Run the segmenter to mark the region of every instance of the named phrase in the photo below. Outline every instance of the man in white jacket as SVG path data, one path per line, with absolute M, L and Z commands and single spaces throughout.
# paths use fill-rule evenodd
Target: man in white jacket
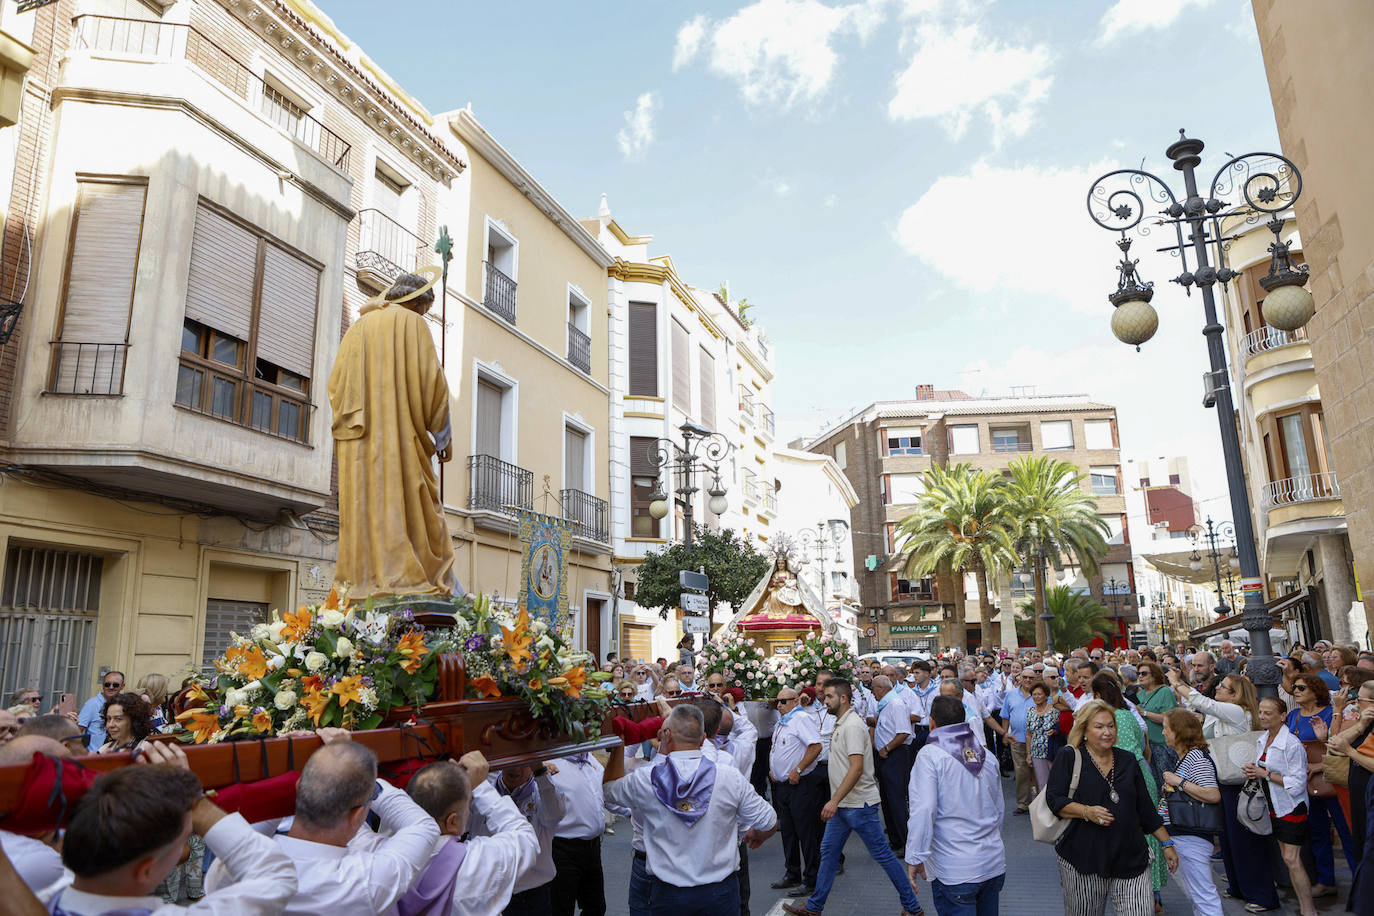
M 508 905 L 517 879 L 533 864 L 539 852 L 539 840 L 533 828 L 509 797 L 500 795 L 488 781 L 488 763 L 479 751 L 466 753 L 459 761 L 446 760 L 430 764 L 415 772 L 406 792 L 435 819 L 440 831 L 429 866 L 398 905 L 402 913 L 446 914 L 450 916 L 483 916 L 501 911 Z M 481 815 L 491 836 L 474 836 L 460 843 L 459 839 L 466 831 L 470 806 Z
M 290 859 L 268 838 L 256 833 L 239 814 L 228 815 L 203 795 L 200 781 L 189 769 L 180 747 L 152 742 L 143 752 L 153 765 L 120 768 L 102 775 L 78 802 L 64 836 L 63 861 L 74 879 L 49 901 L 49 911 L 60 916 L 97 916 L 110 912 L 143 912 L 155 916 L 182 914 L 240 914 L 247 916 L 279 914 L 297 889 L 296 871 Z M 165 904 L 151 893 L 181 859 L 192 831 L 203 836 L 221 866 L 235 881 L 233 892 L 211 893 L 188 908 Z

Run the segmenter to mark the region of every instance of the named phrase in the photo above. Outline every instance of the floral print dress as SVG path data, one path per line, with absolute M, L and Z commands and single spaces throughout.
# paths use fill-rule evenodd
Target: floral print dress
M 1028 755 L 1034 759 L 1050 759 L 1049 742 L 1050 736 L 1057 726 L 1059 711 L 1052 706 L 1047 708 L 1044 714 L 1037 713 L 1033 706 L 1027 709 L 1027 733 L 1029 742 Z
M 1134 715 L 1127 709 L 1115 710 L 1117 733 L 1116 747 L 1126 750 L 1134 754 L 1142 771 L 1152 803 L 1157 807 L 1160 799 L 1160 793 L 1148 762 L 1144 755 L 1144 737 Z M 1167 884 L 1168 870 L 1159 841 L 1152 835 L 1147 837 L 1147 842 L 1151 852 L 1151 860 L 1150 869 L 1152 890 L 1159 891 Z

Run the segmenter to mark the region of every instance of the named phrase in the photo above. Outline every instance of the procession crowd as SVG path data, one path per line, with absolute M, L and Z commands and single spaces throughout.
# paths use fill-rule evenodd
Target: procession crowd
M 1176 879 L 1199 916 L 1220 915 L 1223 893 L 1254 913 L 1280 909 L 1280 893 L 1290 893 L 1303 916 L 1314 916 L 1316 899 L 1336 895 L 1336 842 L 1355 876 L 1346 904 L 1351 912 L 1374 913 L 1374 880 L 1361 871 L 1374 805 L 1374 654 L 1322 643 L 1279 659 L 1278 696 L 1259 699 L 1249 656 L 1224 641 L 1218 654 L 1191 648 L 950 653 L 906 666 L 859 662 L 848 680 L 825 670 L 766 701 L 748 699 L 717 670 L 699 675 L 686 649 L 678 662 L 606 661 L 618 703 L 659 702 L 659 717 L 612 719 L 622 744 L 603 759 L 590 753 L 492 772 L 478 752 L 382 776 L 374 753 L 340 729 L 320 729 L 323 744 L 298 773 L 206 794 L 177 744 L 149 739 L 167 718 L 165 677 L 125 692 L 123 675 L 110 671 L 80 712 L 67 705 L 42 714 L 37 690 L 21 690 L 0 713 L 0 765 L 50 766 L 99 751 L 134 750 L 139 764 L 88 777 L 62 831 L 0 830 L 1 911 L 82 915 L 194 912 L 324 914 L 604 914 L 607 908 L 601 839 L 624 816 L 634 836 L 628 902 L 632 915 L 750 913 L 749 852 L 779 833 L 785 867 L 772 883 L 793 916 L 822 913 L 845 870 L 845 843 L 852 833 L 891 881 L 903 915 L 922 913 L 922 893 L 941 916 L 998 913 L 1005 875 L 1003 778 L 1015 780 L 1015 816 L 1029 816 L 1037 839 L 1055 843 L 1065 913 L 1144 916 L 1161 910 L 1160 889 Z M 294 816 L 248 823 L 257 798 L 293 798 Z

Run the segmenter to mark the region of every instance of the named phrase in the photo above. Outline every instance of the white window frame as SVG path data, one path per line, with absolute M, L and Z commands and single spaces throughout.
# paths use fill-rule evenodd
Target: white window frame
M 585 293 L 579 285 L 569 282 L 567 286 L 568 302 L 568 322 L 577 327 L 591 337 L 590 318 L 592 303 L 591 298 Z M 572 320 L 574 316 L 574 300 L 580 300 L 576 303 L 581 309 L 580 313 L 584 319 L 581 323 Z
M 484 216 L 484 224 L 483 245 L 481 251 L 483 266 L 483 290 L 485 290 L 485 265 L 487 261 L 487 252 L 491 245 L 491 239 L 494 234 L 502 239 L 511 250 L 511 271 L 507 272 L 503 270 L 518 287 L 519 279 L 519 241 L 513 233 L 508 229 L 503 221 L 494 218 L 488 214 Z M 503 269 L 497 264 L 498 270 Z
M 845 442 L 841 441 L 836 443 L 833 450 L 833 459 L 841 470 L 847 469 L 847 447 Z
M 970 424 L 950 424 L 950 455 L 975 455 L 981 453 L 981 434 L 977 423 Z M 975 447 L 972 451 L 960 450 L 957 443 L 957 430 L 973 428 L 974 434 L 974 443 Z
M 285 130 L 281 125 L 271 120 L 263 110 L 263 87 L 269 87 L 286 97 L 288 101 L 300 108 L 302 112 L 323 124 L 323 119 L 318 115 L 322 113 L 323 101 L 298 80 L 260 55 L 254 64 L 253 71 L 261 80 L 261 84 L 256 90 L 256 98 L 250 93 L 249 103 L 256 115 L 275 128 Z M 288 132 L 297 143 L 304 143 L 300 139 Z
M 570 427 L 585 435 L 583 462 L 583 475 L 584 479 L 580 485 L 571 486 L 565 478 L 563 489 L 575 489 L 592 496 L 596 495 L 593 481 L 595 446 L 595 429 L 578 414 L 564 412 L 562 416 L 564 429 Z M 566 455 L 567 451 L 566 433 L 560 448 L 561 463 L 560 475 L 565 475 L 567 466 Z
M 418 235 L 418 210 L 419 188 L 417 179 L 406 169 L 396 164 L 393 160 L 374 152 L 371 157 L 372 167 L 367 187 L 368 207 L 378 210 L 378 180 L 375 174 L 379 171 L 386 173 L 391 180 L 404 186 L 400 195 L 400 210 L 398 221 L 405 228 Z
M 1068 451 L 1074 449 L 1075 445 L 1073 426 L 1072 420 L 1042 420 L 1040 423 L 1041 443 L 1042 449 L 1047 451 L 1051 450 Z M 1045 427 L 1048 425 L 1058 426 L 1060 424 L 1066 424 L 1069 432 L 1068 441 L 1068 445 L 1064 445 L 1052 446 L 1045 444 Z
M 1113 444 L 1112 429 L 1112 421 L 1108 418 L 1102 419 L 1095 418 L 1084 420 L 1084 448 L 1088 450 L 1113 450 L 1117 447 Z M 1104 424 L 1107 432 L 1107 441 L 1105 445 L 1095 445 L 1090 441 L 1091 437 L 1089 433 L 1090 424 Z
M 484 380 L 503 389 L 501 421 L 501 455 L 495 457 L 512 465 L 519 466 L 518 449 L 518 380 L 506 373 L 499 363 L 487 363 L 474 358 L 471 383 L 472 399 L 468 455 L 476 454 L 477 408 L 477 384 L 479 380 Z

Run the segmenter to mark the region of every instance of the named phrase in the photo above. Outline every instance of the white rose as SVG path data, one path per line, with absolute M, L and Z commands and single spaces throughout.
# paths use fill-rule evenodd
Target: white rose
M 546 634 L 539 637 L 536 645 L 541 651 L 546 650 L 552 650 L 555 646 L 554 640 Z
M 274 620 L 268 627 L 269 637 L 272 642 L 280 642 L 285 625 L 284 621 L 278 620 Z
M 255 641 L 261 641 L 269 638 L 270 632 L 269 627 L 265 624 L 255 624 L 250 631 L 251 638 Z
M 245 704 L 248 698 L 246 691 L 239 689 L 229 689 L 225 695 L 225 705 L 231 708 L 236 706 Z
M 261 681 L 257 680 L 252 680 L 244 685 L 242 689 L 244 693 L 250 695 L 262 689 Z
M 328 660 L 325 655 L 317 651 L 312 651 L 306 655 L 304 662 L 307 669 L 312 672 L 317 672 L 327 664 Z
M 288 690 L 284 690 L 277 693 L 274 699 L 274 704 L 277 709 L 284 711 L 292 708 L 298 703 L 298 696 L 292 691 Z
M 345 658 L 352 655 L 354 648 L 351 642 L 345 637 L 341 637 L 337 640 L 336 647 L 336 655 L 340 658 Z
M 267 667 L 269 671 L 273 671 L 277 670 L 283 666 L 285 662 L 284 656 L 280 655 L 269 655 L 267 658 Z
M 546 621 L 542 619 L 537 619 L 532 622 L 531 627 L 532 631 L 537 635 L 542 635 L 548 630 L 548 625 Z
M 346 616 L 341 611 L 334 609 L 324 609 L 320 615 L 321 625 L 328 630 L 336 630 L 342 623 Z

